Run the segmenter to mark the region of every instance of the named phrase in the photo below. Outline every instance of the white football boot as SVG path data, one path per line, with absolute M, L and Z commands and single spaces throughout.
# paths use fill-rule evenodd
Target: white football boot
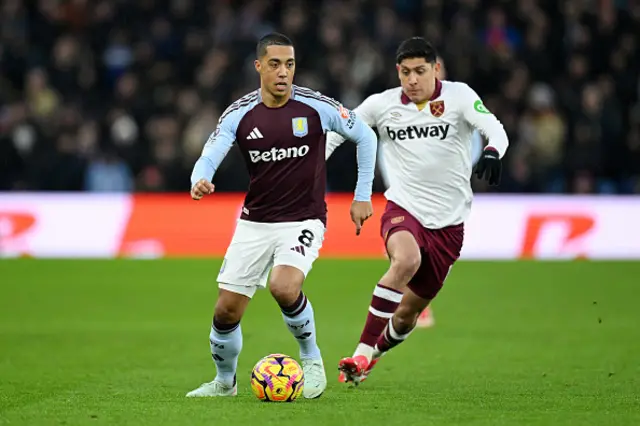
M 301 362 L 304 375 L 304 381 L 303 394 L 304 398 L 311 399 L 320 397 L 325 390 L 327 385 L 327 380 L 322 359 L 302 359 Z
M 232 386 L 227 385 L 221 382 L 215 380 L 207 383 L 204 383 L 196 389 L 191 391 L 186 394 L 186 397 L 214 397 L 237 396 L 237 382 Z

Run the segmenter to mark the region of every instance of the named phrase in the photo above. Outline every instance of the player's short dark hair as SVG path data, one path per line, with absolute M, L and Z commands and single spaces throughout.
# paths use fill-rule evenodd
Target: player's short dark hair
M 256 57 L 260 58 L 266 55 L 268 46 L 276 45 L 281 46 L 293 46 L 293 41 L 283 34 L 274 32 L 266 35 L 261 38 L 258 42 L 256 48 Z
M 411 58 L 424 58 L 426 62 L 433 64 L 437 62 L 438 53 L 431 43 L 420 37 L 413 37 L 403 41 L 399 46 L 396 52 L 396 63 L 400 64 L 403 60 Z

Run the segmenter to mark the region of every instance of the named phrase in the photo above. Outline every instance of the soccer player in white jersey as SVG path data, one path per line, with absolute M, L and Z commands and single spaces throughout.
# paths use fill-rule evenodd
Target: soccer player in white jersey
M 381 219 L 381 233 L 390 261 L 390 266 L 375 288 L 365 325 L 354 355 L 340 360 L 341 381 L 359 383 L 365 380 L 382 355 L 405 340 L 414 329 L 418 316 L 438 294 L 450 269 L 459 256 L 463 243 L 464 223 L 469 214 L 473 196 L 470 182 L 472 173 L 472 135 L 475 128 L 489 140 L 476 166 L 476 175 L 494 185 L 500 184 L 501 160 L 508 146 L 508 139 L 502 124 L 483 104 L 476 92 L 464 83 L 437 79 L 440 67 L 435 49 L 424 38 L 416 37 L 404 41 L 397 50 L 396 61 L 401 86 L 370 96 L 354 110 L 360 119 L 379 130 L 380 158 L 389 186 L 385 194 L 387 205 Z M 329 134 L 328 145 L 337 146 L 344 140 L 340 135 Z
M 221 116 L 216 129 L 210 137 L 193 169 L 191 195 L 196 201 L 215 190 L 211 178 L 234 143 L 240 148 L 250 175 L 250 184 L 238 223 L 218 276 L 219 289 L 210 336 L 210 348 L 217 372 L 215 379 L 188 393 L 188 397 L 233 396 L 237 394 L 236 373 L 238 359 L 243 343 L 240 322 L 251 298 L 259 288 L 265 288 L 269 276 L 269 290 L 280 307 L 287 327 L 299 343 L 301 362 L 305 378 L 303 394 L 304 398 L 317 398 L 324 392 L 327 382 L 321 353 L 316 342 L 316 330 L 312 305 L 302 291 L 302 285 L 319 253 L 324 238 L 327 210 L 325 200 L 326 173 L 325 158 L 326 132 L 332 130 L 358 143 L 358 179 L 350 214 L 358 234 L 364 221 L 372 214 L 371 197 L 376 157 L 377 136 L 369 126 L 335 101 L 312 90 L 292 84 L 295 68 L 294 49 L 290 40 L 282 34 L 270 34 L 258 41 L 255 67 L 260 75 L 260 88 L 231 104 Z M 215 221 L 215 217 L 205 218 L 204 224 Z
M 477 129 L 474 129 L 471 142 L 472 148 L 472 165 L 475 166 L 480 158 L 484 146 L 484 142 L 480 133 Z M 435 323 L 435 317 L 431 306 L 427 306 L 418 317 L 416 324 L 416 328 L 431 328 Z M 441 80 L 446 80 L 446 67 L 442 58 L 437 56 L 437 61 L 441 64 L 435 78 Z M 381 174 L 385 187 L 389 188 L 389 180 L 384 165 L 379 161 Z M 337 146 L 335 144 L 327 144 L 327 159 Z M 337 138 L 333 137 L 332 142 L 339 142 L 343 138 Z M 343 381 L 345 376 L 341 373 L 340 377 Z

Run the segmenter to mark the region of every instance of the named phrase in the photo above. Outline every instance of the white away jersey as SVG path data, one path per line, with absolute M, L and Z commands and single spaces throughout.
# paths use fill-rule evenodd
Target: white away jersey
M 470 212 L 473 195 L 470 182 L 472 171 L 472 137 L 475 128 L 488 139 L 488 146 L 495 148 L 502 158 L 508 146 L 508 138 L 502 125 L 496 117 L 486 109 L 476 92 L 465 83 L 445 81 L 438 82 L 435 95 L 422 110 L 404 96 L 401 87 L 394 88 L 367 98 L 361 105 L 354 109 L 356 115 L 369 125 L 378 129 L 380 145 L 379 158 L 389 186 L 384 196 L 399 205 L 413 215 L 427 228 L 436 229 L 465 222 Z M 330 132 L 327 139 L 327 157 L 344 141 L 343 137 Z

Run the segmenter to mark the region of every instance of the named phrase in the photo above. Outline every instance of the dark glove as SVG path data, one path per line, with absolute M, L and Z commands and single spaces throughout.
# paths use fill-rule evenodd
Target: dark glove
M 501 161 L 499 157 L 499 153 L 492 147 L 487 147 L 483 152 L 476 166 L 475 171 L 477 178 L 487 180 L 490 185 L 495 186 L 499 185 L 501 179 L 502 167 Z

